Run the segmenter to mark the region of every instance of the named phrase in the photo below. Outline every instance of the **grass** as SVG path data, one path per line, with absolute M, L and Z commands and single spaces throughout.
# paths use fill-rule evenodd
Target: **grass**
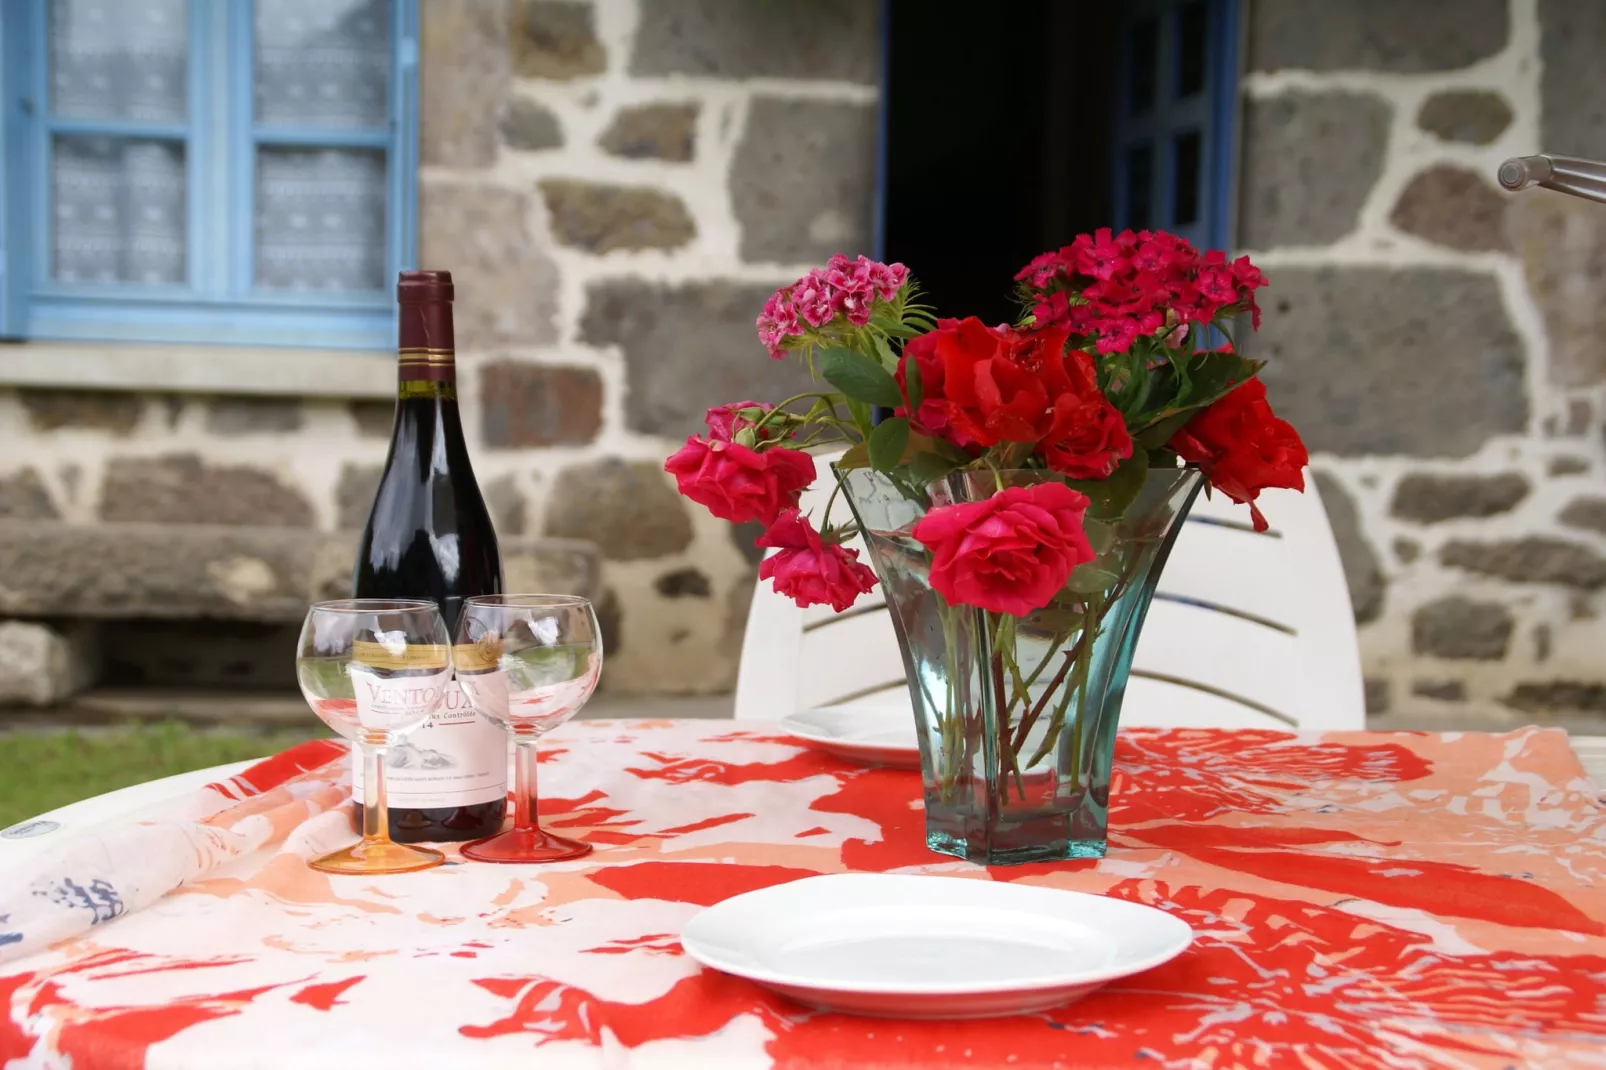
M 0 735 L 0 828 L 72 802 L 131 785 L 195 769 L 272 754 L 316 734 L 308 729 L 260 731 L 202 730 L 173 720 L 151 724 L 133 723 L 122 727 L 84 731 L 18 732 Z

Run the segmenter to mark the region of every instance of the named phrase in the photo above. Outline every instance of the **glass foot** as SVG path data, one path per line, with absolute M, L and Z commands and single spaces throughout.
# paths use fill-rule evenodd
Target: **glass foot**
M 414 872 L 441 865 L 446 858 L 440 851 L 386 841 L 371 842 L 361 841 L 356 844 L 312 860 L 309 864 L 312 869 L 327 873 L 353 875 L 367 875 Z
M 477 861 L 499 863 L 536 863 L 566 860 L 585 856 L 593 850 L 590 844 L 550 834 L 539 828 L 514 829 L 490 838 L 472 842 L 463 846 L 461 853 L 463 857 Z

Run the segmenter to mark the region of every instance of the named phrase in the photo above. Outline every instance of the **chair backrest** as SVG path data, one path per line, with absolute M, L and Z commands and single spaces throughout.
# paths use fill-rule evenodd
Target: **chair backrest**
M 1254 533 L 1246 508 L 1219 496 L 1198 496 L 1163 571 L 1139 641 L 1121 719 L 1123 725 L 1344 729 L 1364 727 L 1363 687 L 1351 606 L 1336 545 L 1313 480 L 1304 492 L 1266 491 L 1259 504 L 1273 526 L 1268 533 Z M 821 606 L 803 610 L 761 582 L 753 597 L 734 700 L 737 719 L 771 719 L 816 706 L 909 706 L 902 661 L 892 623 L 879 589 L 842 614 Z M 821 477 L 805 494 L 800 506 L 818 522 L 834 485 L 825 457 L 820 458 Z M 840 496 L 832 508 L 834 521 L 848 516 Z M 849 541 L 867 561 L 862 541 Z

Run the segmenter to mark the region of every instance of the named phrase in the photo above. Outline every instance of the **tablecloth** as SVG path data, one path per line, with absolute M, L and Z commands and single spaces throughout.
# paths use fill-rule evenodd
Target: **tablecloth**
M 925 849 L 917 773 L 857 767 L 810 749 L 770 726 L 709 722 L 591 722 L 565 726 L 543 752 L 543 814 L 550 827 L 596 844 L 592 857 L 538 868 L 458 862 L 425 873 L 369 879 L 319 875 L 303 859 L 348 832 L 332 812 L 158 901 L 0 969 L 0 1067 L 22 1068 L 335 1068 L 991 1066 L 1131 1066 L 1490 1067 L 1606 1064 L 1606 816 L 1560 732 L 1390 734 L 1136 730 L 1118 736 L 1109 856 L 1100 861 L 985 869 Z M 675 935 L 696 910 L 736 893 L 825 871 L 916 871 L 1075 888 L 1145 902 L 1183 917 L 1198 933 L 1193 947 L 1173 962 L 1047 1014 L 964 1023 L 880 1021 L 810 1011 L 689 961 Z M 340 783 L 344 761 L 301 775 L 300 784 Z

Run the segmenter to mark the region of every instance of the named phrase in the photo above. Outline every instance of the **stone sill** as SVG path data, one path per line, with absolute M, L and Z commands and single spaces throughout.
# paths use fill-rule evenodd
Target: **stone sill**
M 394 399 L 396 389 L 394 355 L 384 351 L 147 344 L 30 342 L 0 345 L 0 386 L 69 389 L 365 399 Z

